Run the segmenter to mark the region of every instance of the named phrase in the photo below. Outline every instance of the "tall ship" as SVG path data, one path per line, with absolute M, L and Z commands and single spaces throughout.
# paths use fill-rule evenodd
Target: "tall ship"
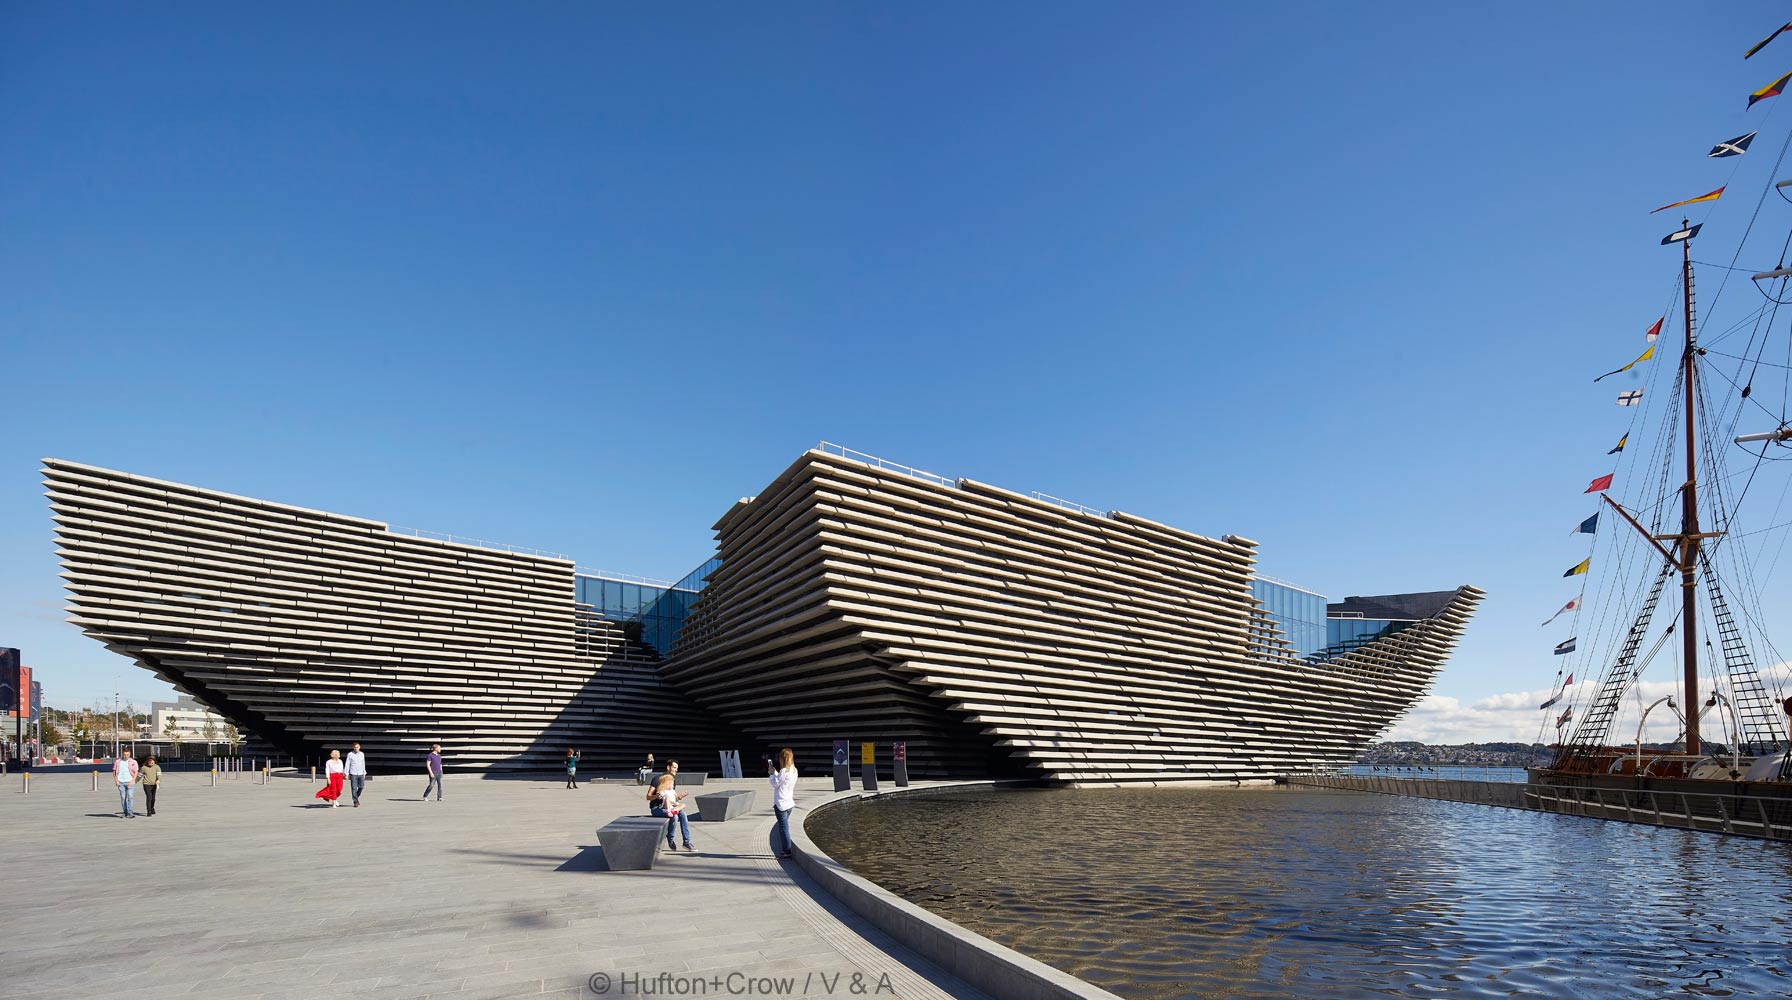
M 1627 805 L 1721 814 L 1727 828 L 1792 822 L 1792 700 L 1786 689 L 1786 657 L 1776 649 L 1770 629 L 1783 615 L 1763 597 L 1785 541 L 1792 433 L 1792 337 L 1779 308 L 1792 303 L 1792 179 L 1783 180 L 1790 137 L 1767 170 L 1751 131 L 1716 143 L 1706 155 L 1730 175 L 1711 191 L 1654 210 L 1688 210 L 1660 243 L 1679 252 L 1669 307 L 1647 330 L 1639 357 L 1593 381 L 1619 376 L 1616 403 L 1633 417 L 1610 451 L 1614 465 L 1585 487 L 1598 506 L 1574 531 L 1594 538 L 1593 552 L 1562 575 L 1582 581 L 1581 591 L 1547 622 L 1568 624 L 1552 696 L 1539 707 L 1558 735 L 1552 764 L 1532 770 L 1533 783 L 1623 794 Z M 1700 316 L 1694 244 L 1718 236 L 1689 216 L 1759 183 L 1753 219 L 1737 219 L 1731 266 L 1723 270 L 1710 316 Z M 1770 236 L 1779 260 L 1770 267 L 1736 267 Z M 1749 95 L 1749 107 L 1779 95 L 1792 79 L 1791 72 Z M 1649 724 L 1677 723 L 1673 740 L 1651 743 Z M 1646 678 L 1652 667 L 1673 677 L 1671 694 Z M 1747 52 L 1752 57 L 1791 29 L 1789 23 Z M 1781 60 L 1792 56 L 1790 39 L 1779 43 Z M 1573 683 L 1577 664 L 1586 683 Z

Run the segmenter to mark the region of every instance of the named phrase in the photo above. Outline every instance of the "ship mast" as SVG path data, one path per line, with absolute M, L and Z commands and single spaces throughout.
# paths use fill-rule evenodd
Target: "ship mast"
M 1683 240 L 1683 291 L 1685 343 L 1682 362 L 1684 378 L 1686 477 L 1682 490 L 1682 527 L 1677 546 L 1682 583 L 1682 623 L 1685 712 L 1685 754 L 1697 756 L 1701 751 L 1699 724 L 1697 616 L 1695 585 L 1701 538 L 1698 515 L 1697 490 L 1694 318 L 1690 238 Z M 1689 221 L 1683 219 L 1682 228 L 1688 228 Z

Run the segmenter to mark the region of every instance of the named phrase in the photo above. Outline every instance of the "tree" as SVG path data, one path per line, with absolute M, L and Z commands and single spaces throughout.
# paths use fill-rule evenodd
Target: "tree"
M 163 735 L 169 739 L 174 749 L 174 756 L 178 759 L 181 755 L 181 746 L 182 742 L 181 731 L 173 718 L 169 716 L 163 729 Z
M 50 747 L 60 746 L 65 737 L 55 724 L 46 717 L 40 720 L 43 745 Z
M 71 721 L 71 734 L 76 743 L 76 753 L 80 753 L 80 743 L 88 739 L 93 733 L 91 725 L 84 719 Z
M 233 756 L 236 751 L 240 737 L 240 733 L 237 727 L 232 722 L 227 722 L 225 726 L 225 735 L 230 745 Z
M 208 713 L 202 729 L 202 733 L 208 744 L 216 739 L 217 733 L 217 727 Z

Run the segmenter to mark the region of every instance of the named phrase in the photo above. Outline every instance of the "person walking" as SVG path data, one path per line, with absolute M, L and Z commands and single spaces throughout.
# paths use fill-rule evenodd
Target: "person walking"
M 777 768 L 770 776 L 773 793 L 773 803 L 778 831 L 782 836 L 784 846 L 778 857 L 786 859 L 792 858 L 793 844 L 789 827 L 789 819 L 794 807 L 794 790 L 798 775 L 794 763 L 793 751 L 787 747 L 779 751 L 776 760 Z
M 568 789 L 577 789 L 576 778 L 576 773 L 579 757 L 578 752 L 574 749 L 569 748 L 566 753 L 565 765 Z
M 156 813 L 156 801 L 159 782 L 162 772 L 154 755 L 146 758 L 144 765 L 139 771 L 137 780 L 143 787 L 145 794 L 146 816 L 153 817 Z
M 351 794 L 352 807 L 357 808 L 368 774 L 365 757 L 358 742 L 352 745 L 352 749 L 346 757 L 344 769 Z
M 441 801 L 443 796 L 443 777 L 441 747 L 439 743 L 432 745 L 431 751 L 426 755 L 425 764 L 429 782 L 423 795 L 423 799 L 427 801 L 432 788 L 436 795 L 436 801 Z
M 134 818 L 134 808 L 133 793 L 139 770 L 130 750 L 125 749 L 116 760 L 113 769 L 121 800 L 121 818 Z
M 333 809 L 339 805 L 338 801 L 344 784 L 344 767 L 338 750 L 332 750 L 325 766 L 326 785 L 313 796 L 324 801 Z
M 674 840 L 674 826 L 682 833 L 684 850 L 694 851 L 688 820 L 682 807 L 682 800 L 689 795 L 676 789 L 676 776 L 679 766 L 677 760 L 668 760 L 665 774 L 657 779 L 649 796 L 652 815 L 667 819 L 666 834 L 669 849 L 676 851 Z

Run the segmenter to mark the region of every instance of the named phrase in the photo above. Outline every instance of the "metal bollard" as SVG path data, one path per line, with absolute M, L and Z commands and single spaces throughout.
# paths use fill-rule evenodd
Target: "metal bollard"
M 92 783 L 90 790 L 97 791 L 97 770 L 91 773 Z
M 310 769 L 310 783 L 316 783 L 316 767 L 312 766 Z
M 213 768 L 210 773 L 210 787 L 216 787 L 217 783 L 217 769 Z
M 30 772 L 27 771 L 22 774 L 23 780 L 23 794 L 29 794 L 30 788 Z

